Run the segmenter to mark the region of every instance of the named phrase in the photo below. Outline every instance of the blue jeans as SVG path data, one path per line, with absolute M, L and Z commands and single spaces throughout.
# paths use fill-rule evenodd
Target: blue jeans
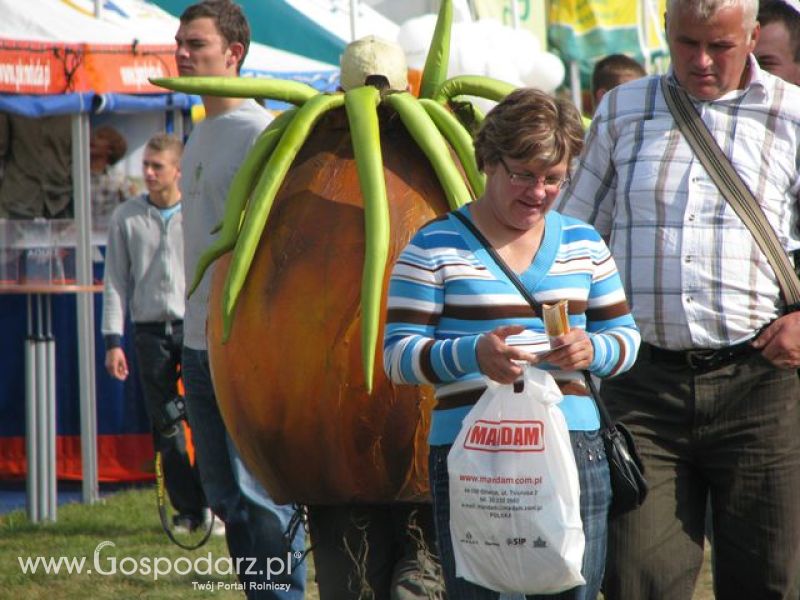
M 212 384 L 207 352 L 183 347 L 183 371 L 187 411 L 203 487 L 211 509 L 225 522 L 227 544 L 232 560 L 242 559 L 237 573 L 249 599 L 301 600 L 304 596 L 306 576 L 306 563 L 296 564 L 295 554 L 303 551 L 305 541 L 303 527 L 299 528 L 289 547 L 284 540 L 284 534 L 294 513 L 292 505 L 276 505 L 261 485 L 248 471 L 227 432 L 218 407 Z M 290 592 L 270 589 L 275 583 L 290 584 Z
M 604 573 L 607 533 L 607 519 L 611 498 L 608 464 L 605 458 L 603 443 L 598 431 L 569 431 L 578 469 L 580 488 L 580 510 L 586 542 L 581 571 L 586 584 L 558 594 L 524 596 L 529 600 L 541 598 L 564 600 L 595 600 L 599 593 Z M 455 562 L 450 534 L 449 478 L 446 458 L 452 445 L 430 446 L 429 464 L 438 549 L 443 570 L 448 597 L 460 600 L 498 600 L 501 594 L 455 576 Z M 504 598 L 521 596 L 505 594 Z

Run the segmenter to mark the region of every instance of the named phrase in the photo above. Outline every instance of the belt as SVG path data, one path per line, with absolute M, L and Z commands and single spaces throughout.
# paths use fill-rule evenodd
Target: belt
M 171 321 L 141 322 L 134 322 L 134 326 L 136 329 L 149 331 L 159 333 L 165 333 L 167 336 L 172 334 L 173 329 L 179 328 L 183 326 L 183 320 L 175 320 Z
M 670 350 L 657 347 L 643 342 L 640 349 L 640 356 L 647 357 L 654 363 L 668 364 L 686 367 L 694 371 L 706 372 L 723 367 L 759 352 L 751 343 L 752 339 L 747 341 L 717 349 Z

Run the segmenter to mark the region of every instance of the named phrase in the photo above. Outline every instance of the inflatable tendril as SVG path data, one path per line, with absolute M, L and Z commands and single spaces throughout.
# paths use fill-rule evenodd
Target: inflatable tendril
M 378 106 L 385 105 L 394 110 L 411 136 L 431 163 L 452 210 L 483 194 L 484 180 L 476 165 L 472 135 L 483 116 L 470 102 L 458 97 L 475 96 L 497 101 L 515 89 L 511 84 L 482 76 L 463 76 L 446 79 L 452 17 L 452 0 L 443 0 L 422 76 L 420 98 L 401 90 L 382 91 L 368 85 L 342 92 L 320 93 L 310 86 L 293 81 L 218 77 L 182 77 L 151 80 L 153 84 L 175 91 L 202 95 L 280 100 L 295 105 L 272 122 L 258 139 L 235 175 L 228 193 L 223 221 L 217 226 L 218 238 L 201 256 L 188 294 L 192 294 L 209 266 L 226 252 L 233 251 L 223 294 L 223 343 L 228 340 L 238 299 L 247 277 L 276 195 L 293 161 L 316 124 L 327 112 L 343 106 L 348 119 L 364 207 L 366 245 L 361 287 L 362 363 L 367 389 L 371 393 L 380 319 L 380 305 L 389 247 L 389 213 L 378 123 Z M 449 151 L 454 151 L 466 178 L 465 182 Z

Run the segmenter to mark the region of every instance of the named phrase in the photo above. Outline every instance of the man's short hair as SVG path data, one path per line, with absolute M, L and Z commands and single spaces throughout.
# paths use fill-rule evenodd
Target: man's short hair
M 219 33 L 229 45 L 236 42 L 241 43 L 244 49 L 241 60 L 237 66 L 237 72 L 240 70 L 249 49 L 251 34 L 249 24 L 241 7 L 231 0 L 205 0 L 185 8 L 180 17 L 180 23 L 185 24 L 200 18 L 209 18 L 213 20 Z
M 800 62 L 800 13 L 798 8 L 795 8 L 782 0 L 762 0 L 758 14 L 758 20 L 762 27 L 772 23 L 783 23 L 789 33 L 790 41 L 792 45 L 792 55 L 795 62 Z
M 177 161 L 180 162 L 183 150 L 183 144 L 179 137 L 173 134 L 163 133 L 157 133 L 149 139 L 146 144 L 146 148 L 156 152 L 169 151 L 173 152 Z
M 636 77 L 643 77 L 647 75 L 646 71 L 642 65 L 634 59 L 623 54 L 612 54 L 603 58 L 596 63 L 593 70 L 591 84 L 591 89 L 593 93 L 600 89 L 611 90 L 622 82 L 625 75 L 632 75 Z
M 666 11 L 667 15 L 673 14 L 677 9 L 682 8 L 687 9 L 697 16 L 705 20 L 709 18 L 721 9 L 732 7 L 741 6 L 743 10 L 744 24 L 748 31 L 752 31 L 756 23 L 756 18 L 759 7 L 759 0 L 667 0 Z

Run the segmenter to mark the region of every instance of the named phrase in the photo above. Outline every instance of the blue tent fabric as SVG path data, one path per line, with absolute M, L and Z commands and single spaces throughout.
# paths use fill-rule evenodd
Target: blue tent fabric
M 200 102 L 199 97 L 180 93 L 169 93 L 165 94 L 132 95 L 126 94 L 106 94 L 98 95 L 95 100 L 94 113 L 105 113 L 112 112 L 116 114 L 127 114 L 143 112 L 158 112 L 178 109 L 187 111 L 191 106 Z
M 188 110 L 192 105 L 200 102 L 199 97 L 178 93 L 137 95 L 119 94 L 97 94 L 90 92 L 56 95 L 28 95 L 0 94 L 0 111 L 28 117 L 36 117 L 86 113 L 129 113 L 163 111 L 175 109 Z
M 27 117 L 36 117 L 83 113 L 91 111 L 95 95 L 92 91 L 88 93 L 77 93 L 57 95 L 30 95 L 0 94 L 0 112 L 11 113 Z
M 95 348 L 97 411 L 98 435 L 146 434 L 150 433 L 150 424 L 144 409 L 136 366 L 136 358 L 131 336 L 126 336 L 123 341 L 131 372 L 125 384 L 113 379 L 103 369 L 105 351 L 99 322 L 102 311 L 102 296 L 94 293 L 94 309 L 97 321 L 95 331 Z M 22 375 L 25 371 L 24 354 L 23 350 L 26 337 L 26 296 L 19 294 L 0 294 L 0 328 L 3 332 L 3 343 L 0 347 L 0 415 L 0 438 L 25 436 L 25 381 Z M 57 435 L 80 435 L 79 387 L 77 383 L 78 368 L 76 299 L 74 294 L 55 294 L 52 298 L 53 320 L 53 333 L 56 340 L 56 381 Z M 93 266 L 95 279 L 102 280 L 103 265 L 97 262 Z M 126 322 L 126 331 L 131 331 L 131 324 Z
M 328 92 L 336 90 L 339 84 L 340 74 L 339 70 L 334 70 L 310 73 L 306 72 L 280 72 L 266 71 L 251 69 L 242 69 L 241 75 L 244 77 L 261 77 L 275 79 L 291 80 L 307 84 L 322 92 Z

